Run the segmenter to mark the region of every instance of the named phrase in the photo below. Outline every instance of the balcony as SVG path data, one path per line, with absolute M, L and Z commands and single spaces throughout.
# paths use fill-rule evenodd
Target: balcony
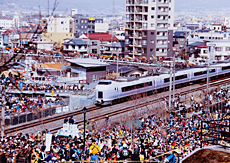
M 169 7 L 169 3 L 158 3 L 158 7 Z
M 164 20 L 163 19 L 159 19 L 158 18 L 157 23 L 163 23 L 167 24 L 168 23 L 168 19 Z
M 167 52 L 158 52 L 160 51 L 156 52 L 156 56 L 161 56 L 166 57 L 167 56 Z
M 156 44 L 156 48 L 167 48 L 167 44 Z
M 168 15 L 168 12 L 164 11 L 166 12 L 162 11 L 159 10 L 157 13 L 159 15 Z
M 166 36 L 157 36 L 157 40 L 167 40 L 169 38 Z
M 161 32 L 165 32 L 169 30 L 168 29 L 166 26 L 166 28 L 164 27 L 157 27 L 157 31 Z

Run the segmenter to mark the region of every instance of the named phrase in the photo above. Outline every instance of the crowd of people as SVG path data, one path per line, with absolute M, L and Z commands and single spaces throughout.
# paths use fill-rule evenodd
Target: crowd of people
M 152 115 L 147 118 L 140 118 L 141 125 L 132 129 L 124 125 L 117 125 L 109 129 L 93 130 L 86 131 L 85 149 L 84 146 L 84 136 L 82 131 L 79 137 L 70 137 L 65 138 L 53 135 L 51 147 L 47 150 L 45 146 L 45 137 L 46 131 L 36 134 L 25 134 L 27 135 L 18 134 L 15 136 L 8 136 L 1 140 L 0 145 L 0 152 L 7 152 L 11 159 L 15 158 L 19 151 L 27 149 L 32 149 L 32 162 L 56 162 L 75 161 L 83 159 L 95 161 L 96 160 L 127 160 L 140 161 L 147 160 L 177 163 L 184 157 L 197 148 L 199 148 L 201 144 L 201 120 L 212 120 L 223 119 L 227 117 L 227 113 L 223 111 L 219 111 L 218 114 L 207 111 L 200 115 L 197 115 L 190 118 L 186 118 L 179 114 L 175 116 L 171 114 L 165 121 Z M 209 145 L 208 142 L 204 142 L 203 145 Z M 229 125 L 227 120 L 225 124 Z M 71 116 L 69 120 L 73 120 Z M 65 123 L 69 123 L 67 119 Z
M 158 118 L 154 115 L 150 115 L 146 118 L 140 118 L 140 125 L 134 127 L 126 126 L 125 124 L 121 125 L 110 126 L 109 128 L 87 130 L 85 140 L 83 132 L 81 130 L 79 137 L 63 137 L 54 135 L 52 136 L 51 145 L 49 149 L 46 148 L 46 133 L 49 133 L 48 130 L 34 134 L 33 133 L 24 135 L 20 134 L 4 137 L 0 142 L 0 152 L 7 153 L 8 155 L 8 163 L 12 162 L 20 151 L 27 150 L 32 150 L 31 158 L 33 163 L 77 161 L 82 159 L 90 161 L 101 160 L 101 161 L 116 160 L 123 160 L 142 161 L 147 160 L 177 163 L 201 145 L 206 146 L 211 145 L 201 137 L 201 121 L 220 120 L 228 118 L 229 111 L 228 106 L 228 89 L 223 89 L 217 92 L 217 90 L 205 97 L 205 101 L 210 104 L 216 101 L 225 100 L 226 102 L 225 108 L 219 110 L 211 111 L 208 109 L 204 109 L 203 104 L 200 108 L 200 103 L 196 102 L 193 96 L 191 96 L 191 106 L 196 108 L 198 103 L 198 110 L 202 110 L 201 114 L 196 114 L 189 118 L 179 113 L 174 115 L 170 114 L 166 120 Z M 7 104 L 12 110 L 16 109 L 25 110 L 25 108 L 29 109 L 35 107 L 39 107 L 48 101 L 38 98 L 38 101 L 31 100 L 27 97 L 19 97 L 19 99 L 9 96 L 7 99 Z M 74 124 L 75 120 L 71 116 L 70 119 L 66 118 L 63 122 Z M 178 94 L 178 102 L 180 103 L 181 96 Z M 109 123 L 109 118 L 106 117 L 105 123 Z M 224 121 L 225 125 L 230 125 L 228 121 Z M 229 129 L 225 130 L 229 132 Z

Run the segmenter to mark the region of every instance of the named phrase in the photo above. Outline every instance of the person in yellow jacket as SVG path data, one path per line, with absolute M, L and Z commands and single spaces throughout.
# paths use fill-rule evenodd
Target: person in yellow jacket
M 101 150 L 97 144 L 96 144 L 95 140 L 92 140 L 92 145 L 90 146 L 90 150 L 89 155 L 90 153 L 91 159 L 92 161 L 99 160 L 99 154 L 101 151 Z

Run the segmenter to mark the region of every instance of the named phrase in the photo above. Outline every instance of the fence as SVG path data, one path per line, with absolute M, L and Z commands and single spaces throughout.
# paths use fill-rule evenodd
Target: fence
M 9 126 L 10 125 L 16 125 L 18 124 L 27 122 L 32 121 L 34 120 L 43 118 L 54 115 L 54 114 L 61 113 L 68 111 L 69 111 L 68 106 L 56 105 L 55 106 L 51 106 L 46 108 L 40 109 L 36 109 L 29 111 L 28 111 L 21 113 L 8 113 L 5 118 L 5 125 Z
M 230 141 L 230 119 L 223 119 L 221 120 L 217 120 L 205 121 L 201 121 L 201 149 L 203 145 L 203 144 L 208 143 L 215 145 L 219 145 L 223 146 L 228 147 L 230 148 L 230 146 L 227 146 L 227 143 L 225 143 Z
M 30 163 L 32 158 L 32 149 L 28 150 L 22 150 L 17 153 L 17 155 L 13 156 L 13 154 L 10 155 L 9 153 L 0 153 L 0 163 Z

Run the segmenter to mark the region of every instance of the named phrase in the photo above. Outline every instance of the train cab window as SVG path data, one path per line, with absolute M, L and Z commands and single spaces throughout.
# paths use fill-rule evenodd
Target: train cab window
M 102 81 L 97 84 L 102 85 L 110 85 L 112 83 L 110 82 L 106 82 Z
M 103 92 L 98 92 L 98 98 L 103 98 Z

